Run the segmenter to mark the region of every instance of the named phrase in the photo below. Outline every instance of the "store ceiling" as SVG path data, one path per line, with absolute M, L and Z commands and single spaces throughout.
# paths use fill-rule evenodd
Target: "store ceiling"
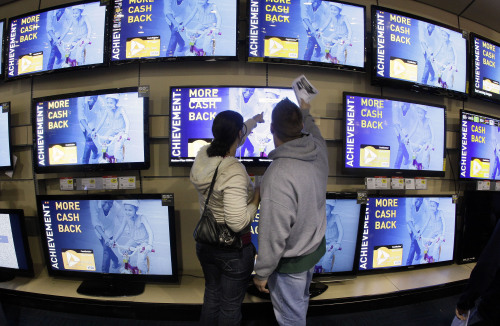
M 431 6 L 439 8 L 488 27 L 500 33 L 500 21 L 499 17 L 500 13 L 500 0 L 414 0 Z

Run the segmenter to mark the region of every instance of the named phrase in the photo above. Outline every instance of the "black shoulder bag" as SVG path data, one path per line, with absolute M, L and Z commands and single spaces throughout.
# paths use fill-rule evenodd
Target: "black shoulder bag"
M 209 200 L 212 193 L 218 171 L 218 167 L 216 167 L 205 204 L 204 210 L 199 221 L 194 230 L 193 235 L 196 242 L 207 244 L 223 248 L 231 248 L 238 249 L 242 248 L 242 241 L 239 233 L 236 233 L 229 228 L 226 223 L 219 224 L 208 206 Z

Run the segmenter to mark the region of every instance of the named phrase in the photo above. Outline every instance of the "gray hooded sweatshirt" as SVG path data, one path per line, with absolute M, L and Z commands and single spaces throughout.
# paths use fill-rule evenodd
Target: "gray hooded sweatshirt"
M 258 255 L 255 269 L 258 279 L 265 280 L 277 269 L 282 258 L 289 258 L 302 257 L 317 251 L 325 236 L 326 224 L 326 192 L 328 173 L 328 160 L 326 143 L 308 110 L 302 110 L 304 125 L 304 131 L 310 133 L 300 138 L 286 142 L 271 152 L 269 156 L 273 161 L 265 173 L 261 185 L 261 199 L 258 244 Z

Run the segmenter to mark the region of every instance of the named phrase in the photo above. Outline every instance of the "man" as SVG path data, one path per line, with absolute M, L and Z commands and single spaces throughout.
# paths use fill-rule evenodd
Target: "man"
M 305 325 L 309 298 L 309 287 L 315 265 L 326 252 L 325 234 L 326 230 L 326 200 L 325 196 L 328 174 L 328 163 L 326 143 L 309 112 L 309 103 L 301 102 L 302 111 L 287 98 L 278 103 L 272 111 L 271 127 L 275 148 L 268 156 L 274 160 L 264 175 L 261 187 L 261 203 L 258 240 L 259 252 L 255 268 L 254 283 L 260 291 L 270 293 L 276 318 L 280 325 Z M 302 129 L 311 133 L 303 134 Z M 269 290 L 265 289 L 268 284 Z
M 47 19 L 47 31 L 48 37 L 50 44 L 50 50 L 49 59 L 47 65 L 47 70 L 51 70 L 55 68 L 59 68 L 62 66 L 64 58 L 63 57 L 64 53 L 61 53 L 60 48 L 62 48 L 62 40 L 61 36 L 63 35 L 69 24 L 69 19 L 64 15 L 66 9 L 62 8 L 54 11 L 49 11 Z
M 90 160 L 90 155 L 92 151 L 93 154 L 92 159 L 94 164 L 99 154 L 96 146 L 92 137 L 92 133 L 96 125 L 100 118 L 101 113 L 96 104 L 98 100 L 98 96 L 92 95 L 94 96 L 87 96 L 82 98 L 78 98 L 78 115 L 81 128 L 85 138 L 85 145 L 81 160 L 82 164 L 89 164 Z
M 401 106 L 393 104 L 392 112 L 393 124 L 394 128 L 398 141 L 398 149 L 394 165 L 394 169 L 400 169 L 403 164 L 403 168 L 408 168 L 409 161 L 409 155 L 408 151 L 407 144 L 408 133 L 412 130 L 416 120 L 416 116 L 414 112 L 413 104 L 400 102 Z
M 339 249 L 341 251 L 341 245 L 343 237 L 344 231 L 342 223 L 339 214 L 334 213 L 335 205 L 337 200 L 333 200 L 326 204 L 326 210 L 327 226 L 325 235 L 326 243 L 326 254 L 322 257 L 320 261 L 315 267 L 315 272 L 334 272 L 335 255 Z
M 328 22 L 330 9 L 328 7 L 322 0 L 314 0 L 311 2 L 301 1 L 301 15 L 303 24 L 307 32 L 308 40 L 304 54 L 303 60 L 310 61 L 314 53 L 315 60 L 321 60 L 322 51 L 318 39 L 325 26 Z
M 435 25 L 423 22 L 418 24 L 419 30 L 419 36 L 420 44 L 425 61 L 424 70 L 421 79 L 421 83 L 424 84 L 435 85 L 436 81 L 435 60 L 435 56 L 437 51 L 441 45 L 442 39 Z
M 468 313 L 475 305 L 476 300 L 481 298 L 477 305 L 477 311 L 470 314 L 468 325 L 500 325 L 500 315 L 498 311 L 500 304 L 500 222 L 497 222 L 496 227 L 487 245 L 484 249 L 476 265 L 471 273 L 467 287 L 457 303 L 456 311 L 456 315 L 460 320 L 465 320 Z
M 407 226 L 410 236 L 410 248 L 407 259 L 406 266 L 412 266 L 415 258 L 417 263 L 420 263 L 422 256 L 421 258 L 422 251 L 421 253 L 419 241 L 421 236 L 422 231 L 421 227 L 423 226 L 424 220 L 426 217 L 427 210 L 425 209 L 425 205 L 423 205 L 423 197 L 416 197 L 410 205 L 406 215 L 406 220 Z
M 167 56 L 171 57 L 176 55 L 176 51 L 182 55 L 188 49 L 185 45 L 185 41 L 183 37 L 180 33 L 184 29 L 183 21 L 186 17 L 187 13 L 192 10 L 189 4 L 190 0 L 164 0 L 164 13 L 166 22 L 169 26 L 170 32 L 170 39 L 167 48 Z

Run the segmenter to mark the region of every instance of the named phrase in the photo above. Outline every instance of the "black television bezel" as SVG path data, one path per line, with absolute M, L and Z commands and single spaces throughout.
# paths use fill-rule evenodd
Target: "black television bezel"
M 343 92 L 343 126 L 342 124 L 343 132 L 342 141 L 343 145 L 342 152 L 342 164 L 341 169 L 342 173 L 349 175 L 364 176 L 391 176 L 414 177 L 444 177 L 446 172 L 444 163 L 446 160 L 446 106 L 423 102 L 385 96 L 347 92 Z M 366 97 L 378 99 L 403 102 L 407 103 L 425 105 L 443 109 L 444 119 L 443 132 L 444 130 L 443 139 L 443 171 L 419 170 L 384 169 L 382 168 L 346 168 L 345 163 L 347 140 L 347 105 L 346 98 L 349 96 Z
M 489 97 L 476 91 L 474 84 L 475 84 L 475 62 L 476 56 L 474 46 L 475 48 L 474 39 L 476 38 L 482 41 L 488 42 L 498 48 L 500 48 L 500 43 L 479 35 L 471 32 L 469 35 L 470 39 L 469 38 L 470 49 L 469 47 L 470 56 L 470 60 L 469 65 L 470 69 L 469 84 L 469 92 L 470 96 L 476 98 L 495 103 L 500 105 L 500 94 L 493 94 Z M 481 90 L 483 92 L 487 91 Z
M 293 87 L 285 87 L 259 86 L 237 85 L 212 85 L 208 86 L 204 85 L 199 85 L 195 86 L 171 86 L 169 92 L 169 166 L 176 167 L 192 167 L 195 158 L 192 158 L 192 161 L 178 162 L 172 162 L 172 151 L 171 149 L 172 143 L 172 90 L 182 88 L 182 89 L 199 88 L 245 88 L 268 89 L 280 89 L 293 90 Z M 251 157 L 252 161 L 244 161 L 250 159 L 250 158 L 241 157 L 245 160 L 239 160 L 242 164 L 248 167 L 266 167 L 271 164 L 272 160 L 268 158 L 264 161 L 259 161 L 259 157 Z M 185 158 L 179 158 L 182 159 L 187 159 Z
M 109 4 L 101 0 L 83 0 L 81 1 L 69 3 L 48 8 L 38 10 L 27 13 L 9 18 L 6 28 L 7 33 L 6 36 L 6 45 L 10 45 L 10 27 L 13 20 L 15 20 L 35 15 L 62 8 L 66 8 L 81 4 L 98 3 L 100 6 L 105 7 L 105 13 L 103 37 L 103 54 L 102 63 L 98 63 L 72 67 L 60 68 L 50 70 L 40 71 L 18 75 L 13 77 L 9 77 L 7 71 L 7 59 L 4 65 L 6 71 L 4 77 L 5 81 L 10 81 L 49 74 L 61 72 L 84 70 L 88 70 L 99 67 L 109 66 L 108 62 L 109 60 L 108 43 L 107 45 L 109 31 L 108 29 L 110 17 L 110 11 Z M 7 51 L 5 51 L 5 58 L 8 59 Z
M 24 212 L 22 209 L 0 209 L 0 214 L 16 215 L 19 221 L 19 223 L 23 245 L 24 254 L 26 259 L 27 269 L 0 267 L 0 274 L 4 274 L 16 276 L 30 277 L 34 277 L 34 271 L 32 258 L 30 250 L 29 242 L 25 223 Z
M 163 194 L 121 194 L 111 195 L 107 194 L 101 195 L 96 194 L 92 195 L 83 194 L 81 195 L 36 195 L 38 217 L 42 243 L 42 249 L 46 264 L 48 275 L 54 277 L 63 277 L 78 278 L 86 280 L 99 280 L 103 279 L 113 281 L 118 281 L 157 282 L 178 283 L 179 272 L 178 269 L 176 233 L 175 222 L 175 205 L 168 205 L 169 222 L 170 242 L 172 271 L 172 275 L 126 274 L 113 273 L 91 272 L 64 270 L 55 270 L 50 267 L 50 259 L 42 205 L 42 201 L 57 200 L 119 200 L 136 199 L 140 200 L 149 199 L 156 199 L 161 201 Z
M 143 136 L 144 138 L 144 162 L 118 163 L 94 164 L 81 164 L 55 165 L 42 167 L 37 164 L 37 156 L 38 148 L 37 144 L 36 115 L 36 106 L 38 102 L 95 95 L 101 95 L 113 93 L 117 93 L 138 92 L 140 97 L 139 87 L 127 87 L 125 88 L 120 88 L 80 92 L 55 95 L 45 97 L 33 98 L 31 112 L 32 126 L 33 147 L 32 156 L 34 169 L 36 173 L 59 173 L 83 171 L 87 172 L 94 171 L 113 171 L 149 169 L 150 165 L 149 132 L 149 96 L 144 96 L 143 106 L 144 124 Z
M 464 36 L 464 31 L 426 18 L 390 8 L 375 5 L 371 5 L 372 36 L 371 49 L 372 53 L 371 84 L 375 86 L 387 86 L 395 88 L 405 89 L 417 92 L 423 92 L 436 95 L 449 97 L 459 100 L 464 100 L 468 98 L 467 90 L 469 62 L 469 53 L 468 38 Z M 465 59 L 466 67 L 464 75 L 465 79 L 464 92 L 447 89 L 399 79 L 387 77 L 378 77 L 377 74 L 377 26 L 376 11 L 379 10 L 384 11 L 432 24 L 461 34 L 465 41 Z
M 363 27 L 364 31 L 363 35 L 364 49 L 364 62 L 363 67 L 359 67 L 340 64 L 330 64 L 321 62 L 280 58 L 272 58 L 263 56 L 261 57 L 252 57 L 249 55 L 250 51 L 249 33 L 250 29 L 251 5 L 251 1 L 248 1 L 247 8 L 247 35 L 245 35 L 246 41 L 246 52 L 245 54 L 247 62 L 254 63 L 263 63 L 284 64 L 315 67 L 322 68 L 326 68 L 334 70 L 342 70 L 365 73 L 367 70 L 367 46 L 368 42 L 366 29 L 367 25 L 366 12 L 366 6 L 359 4 L 342 1 L 322 0 L 323 1 L 334 2 L 356 7 L 361 7 L 363 10 L 363 21 L 364 25 Z
M 4 74 L 5 68 L 5 64 L 7 57 L 5 49 L 7 42 L 6 43 L 7 36 L 6 32 L 7 24 L 7 19 L 3 18 L 5 19 L 0 19 L 0 23 L 4 23 L 3 24 L 2 28 L 0 28 L 0 39 L 1 37 L 0 44 L 0 57 L 1 61 L 0 68 L 0 80 L 4 80 L 5 75 Z
M 469 114 L 480 116 L 486 118 L 495 120 L 499 122 L 500 122 L 500 117 L 489 116 L 489 115 L 472 111 L 464 109 L 460 109 L 460 135 L 461 135 L 463 116 L 464 113 Z M 482 178 L 478 178 L 470 177 L 470 170 L 469 172 L 469 176 L 465 177 L 462 177 L 460 173 L 460 165 L 461 157 L 459 154 L 458 158 L 459 166 L 459 174 L 458 176 L 459 180 L 475 180 L 473 181 L 481 180 L 500 181 L 500 179 Z M 462 152 L 462 142 L 459 142 L 459 148 L 458 148 L 460 155 Z
M 4 102 L 0 103 L 0 108 L 1 106 L 3 111 L 3 105 L 7 105 L 9 109 L 8 113 L 7 111 L 8 117 L 8 128 L 7 132 L 8 140 L 9 151 L 10 161 L 10 165 L 0 166 L 0 171 L 11 171 L 14 169 L 13 156 L 12 144 L 11 125 L 11 115 L 10 102 Z
M 355 250 L 354 254 L 353 265 L 351 271 L 326 272 L 324 273 L 314 273 L 313 277 L 315 281 L 326 282 L 332 281 L 333 282 L 339 280 L 355 278 L 357 275 L 359 262 L 361 242 L 360 240 L 362 235 L 363 229 L 363 221 L 365 214 L 366 204 L 362 203 L 358 203 L 360 206 L 360 210 L 358 220 L 358 229 L 356 234 L 355 245 Z M 350 200 L 357 200 L 358 198 L 357 193 L 345 192 L 326 192 L 326 200 L 333 199 L 341 200 L 345 199 Z
M 134 63 L 165 62 L 193 62 L 216 61 L 237 61 L 238 59 L 239 44 L 238 40 L 239 30 L 239 25 L 238 17 L 240 4 L 238 0 L 232 0 L 236 2 L 235 25 L 235 52 L 234 56 L 189 56 L 167 57 L 150 57 L 131 59 L 113 60 L 112 57 L 113 25 L 113 19 L 115 11 L 115 6 L 116 0 L 113 0 L 110 10 L 111 11 L 108 30 L 110 31 L 107 44 L 109 48 L 108 52 L 109 54 L 108 58 L 111 66 Z
M 358 259 L 358 275 L 379 274 L 381 273 L 396 272 L 411 270 L 431 268 L 435 267 L 451 265 L 455 263 L 456 244 L 456 240 L 458 231 L 457 226 L 457 214 L 458 208 L 455 202 L 455 221 L 454 234 L 452 242 L 453 246 L 453 252 L 452 256 L 449 260 L 432 263 L 421 264 L 408 266 L 391 267 L 377 268 L 373 268 L 365 270 L 359 269 L 359 265 L 360 261 Z M 441 194 L 437 195 L 429 194 L 424 195 L 380 195 L 368 196 L 367 200 L 371 199 L 384 198 L 415 198 L 419 197 L 426 198 L 449 198 L 453 201 L 453 195 L 449 194 Z M 368 200 L 366 206 L 368 208 Z M 364 217 L 363 221 L 367 221 Z M 404 227 L 406 228 L 406 224 Z

